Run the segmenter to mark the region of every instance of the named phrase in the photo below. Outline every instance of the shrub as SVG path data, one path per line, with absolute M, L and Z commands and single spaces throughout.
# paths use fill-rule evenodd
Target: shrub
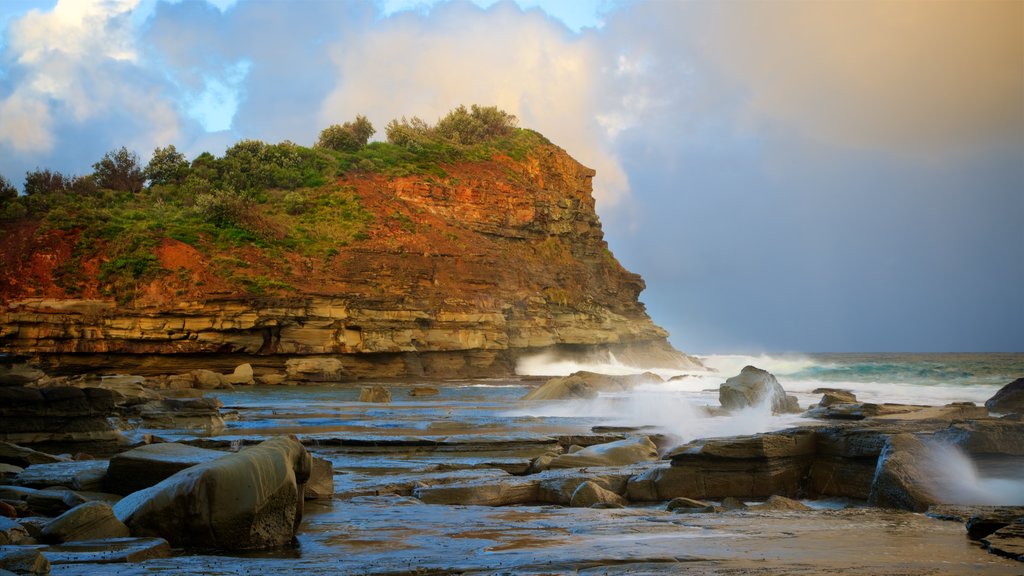
M 179 184 L 187 177 L 189 170 L 189 164 L 184 155 L 176 150 L 173 144 L 163 148 L 156 148 L 150 161 L 143 172 L 145 178 L 150 181 L 150 186 L 156 185 Z
M 218 227 L 226 227 L 236 224 L 243 208 L 244 199 L 240 197 L 232 190 L 213 190 L 196 193 L 194 203 L 195 209 L 203 220 Z
M 371 137 L 376 131 L 366 116 L 358 115 L 354 122 L 347 122 L 342 125 L 333 124 L 320 132 L 316 147 L 345 152 L 355 152 L 366 145 Z
M 387 142 L 393 144 L 406 147 L 412 147 L 429 141 L 433 139 L 432 128 L 424 121 L 418 117 L 414 116 L 409 121 L 403 116 L 400 121 L 396 119 L 391 120 L 386 127 L 385 131 Z
M 476 144 L 508 135 L 512 132 L 516 125 L 517 121 L 516 117 L 501 110 L 496 107 L 482 107 L 474 105 L 468 111 L 463 105 L 449 112 L 446 116 L 439 120 L 434 130 L 439 137 L 452 143 L 466 145 Z

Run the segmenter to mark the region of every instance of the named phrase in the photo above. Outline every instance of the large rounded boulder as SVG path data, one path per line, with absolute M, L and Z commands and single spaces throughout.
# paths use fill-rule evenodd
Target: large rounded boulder
M 560 455 L 551 460 L 547 467 L 553 469 L 611 466 L 627 466 L 633 464 L 658 460 L 659 456 L 656 445 L 646 436 L 640 436 L 587 447 L 572 453 Z
M 609 393 L 624 392 L 644 384 L 664 382 L 659 376 L 650 372 L 630 375 L 608 375 L 585 371 L 578 371 L 568 376 L 553 378 L 524 396 L 522 400 L 547 400 L 590 399 L 595 398 L 601 393 Z
M 992 413 L 1008 414 L 1011 413 L 1024 414 L 1024 378 L 1018 378 L 1000 389 L 994 396 L 985 402 L 986 408 Z
M 115 515 L 130 528 L 133 536 L 158 536 L 166 539 L 175 547 L 244 550 L 273 548 L 289 544 L 293 539 L 302 514 L 303 487 L 311 471 L 311 457 L 295 437 L 278 437 L 230 455 L 180 471 L 152 487 L 133 493 L 114 506 Z
M 739 375 L 730 378 L 719 388 L 719 399 L 723 408 L 727 410 L 737 410 L 760 405 L 764 402 L 770 403 L 772 413 L 800 412 L 799 406 L 795 397 L 789 396 L 771 373 L 753 366 L 745 366 Z

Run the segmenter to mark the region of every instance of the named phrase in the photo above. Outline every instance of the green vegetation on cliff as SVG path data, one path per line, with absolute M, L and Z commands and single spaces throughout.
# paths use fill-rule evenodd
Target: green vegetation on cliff
M 367 142 L 376 131 L 365 117 L 324 129 L 313 148 L 286 141 L 274 145 L 255 140 L 241 140 L 219 157 L 205 152 L 190 161 L 172 145 L 156 149 L 145 167 L 134 152 L 124 148 L 110 152 L 94 165 L 94 173 L 75 177 L 40 168 L 26 174 L 23 195 L 0 175 L 0 219 L 10 231 L 14 222 L 36 222 L 35 235 L 62 233 L 74 238 L 71 253 L 54 271 L 54 282 L 72 296 L 82 291 L 86 275 L 99 277 L 101 294 L 125 300 L 133 298 L 142 283 L 172 272 L 162 266 L 155 250 L 169 238 L 187 244 L 206 254 L 246 249 L 273 255 L 295 254 L 309 258 L 330 258 L 341 247 L 364 241 L 374 216 L 347 178 L 354 175 L 392 178 L 412 176 L 447 177 L 445 166 L 459 162 L 488 160 L 498 154 L 518 159 L 546 140 L 536 132 L 515 127 L 516 118 L 494 107 L 458 107 L 432 126 L 417 118 L 395 120 L 387 125 L 387 142 Z M 277 278 L 247 275 L 238 263 L 222 266 L 233 287 L 255 295 L 287 289 L 288 283 Z M 88 262 L 98 263 L 98 271 L 89 269 Z

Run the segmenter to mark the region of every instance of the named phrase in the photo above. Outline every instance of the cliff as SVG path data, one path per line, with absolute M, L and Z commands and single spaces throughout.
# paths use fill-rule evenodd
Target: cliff
M 608 249 L 593 203 L 592 171 L 546 140 L 531 137 L 529 146 L 516 156 L 498 152 L 481 159 L 461 159 L 422 173 L 389 174 L 371 170 L 346 170 L 321 186 L 284 194 L 274 192 L 247 207 L 246 222 L 257 222 L 259 235 L 230 242 L 201 227 L 190 233 L 158 219 L 146 239 L 126 253 L 123 236 L 91 233 L 89 224 L 56 226 L 37 217 L 6 224 L 0 234 L 0 353 L 34 357 L 50 368 L 152 371 L 235 365 L 241 356 L 259 366 L 278 366 L 295 356 L 328 355 L 339 358 L 348 377 L 494 376 L 511 374 L 519 356 L 545 351 L 579 354 L 612 352 L 644 365 L 687 367 L 694 361 L 668 346 L 665 332 L 651 321 L 638 299 L 644 280 L 620 266 Z M 137 211 L 159 212 L 161 204 L 155 200 Z M 144 273 L 128 273 L 142 262 Z

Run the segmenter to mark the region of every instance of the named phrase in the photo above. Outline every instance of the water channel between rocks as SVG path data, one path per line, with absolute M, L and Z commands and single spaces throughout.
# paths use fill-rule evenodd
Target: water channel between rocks
M 260 387 L 213 393 L 237 416 L 224 430 L 210 434 L 168 430 L 136 430 L 134 434 L 153 433 L 164 439 L 222 448 L 237 447 L 280 434 L 296 434 L 314 455 L 333 462 L 336 494 L 331 501 L 309 501 L 295 548 L 244 555 L 196 553 L 126 565 L 53 565 L 53 574 L 231 574 L 430 574 L 434 573 L 581 574 L 968 574 L 1021 574 L 1021 564 L 992 555 L 965 537 L 963 525 L 906 512 L 882 511 L 833 501 L 813 503 L 813 512 L 731 512 L 719 514 L 672 514 L 660 503 L 616 509 L 598 509 L 527 505 L 501 507 L 428 505 L 408 495 L 423 479 L 454 476 L 464 481 L 523 473 L 531 460 L 570 435 L 584 443 L 614 437 L 617 430 L 594 428 L 625 423 L 605 407 L 597 414 L 581 405 L 559 403 L 556 412 L 518 402 L 530 385 L 519 381 L 430 383 L 440 391 L 436 396 L 410 397 L 413 385 L 390 385 L 394 400 L 391 404 L 359 403 L 359 386 Z M 688 429 L 729 433 L 731 417 L 706 418 Z M 766 417 L 749 433 L 789 427 L 799 420 L 795 417 Z M 710 403 L 710 394 L 692 393 L 687 402 Z M 664 443 L 688 441 L 694 438 L 673 438 Z M 693 412 L 683 412 L 679 418 L 694 418 Z

